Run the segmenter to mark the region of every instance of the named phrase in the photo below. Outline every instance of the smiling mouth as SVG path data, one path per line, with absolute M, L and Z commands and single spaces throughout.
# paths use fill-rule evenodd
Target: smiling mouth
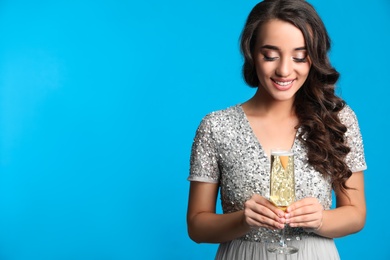
M 287 86 L 291 84 L 294 80 L 286 81 L 279 81 L 272 79 L 272 81 L 273 81 L 277 84 L 281 86 Z

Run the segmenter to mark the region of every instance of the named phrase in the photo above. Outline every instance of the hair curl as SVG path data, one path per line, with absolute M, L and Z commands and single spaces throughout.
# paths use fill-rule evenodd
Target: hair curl
M 252 87 L 258 87 L 260 83 L 256 73 L 255 63 L 253 57 L 254 48 L 260 26 L 271 19 L 278 19 L 291 23 L 302 31 L 308 54 L 312 63 L 307 80 L 296 94 L 294 103 L 295 109 L 299 122 L 297 127 L 302 130 L 298 137 L 307 147 L 308 162 L 323 175 L 330 176 L 333 186 L 339 188 L 344 192 L 348 188 L 345 183 L 352 173 L 345 161 L 345 157 L 349 153 L 350 149 L 346 144 L 344 135 L 347 130 L 346 126 L 342 124 L 338 116 L 339 112 L 344 108 L 345 102 L 335 94 L 335 84 L 339 77 L 339 73 L 331 66 L 328 56 L 330 48 L 330 39 L 322 21 L 312 5 L 302 0 L 266 0 L 259 3 L 253 8 L 248 17 L 242 33 L 240 47 L 244 57 L 243 74 L 246 83 Z

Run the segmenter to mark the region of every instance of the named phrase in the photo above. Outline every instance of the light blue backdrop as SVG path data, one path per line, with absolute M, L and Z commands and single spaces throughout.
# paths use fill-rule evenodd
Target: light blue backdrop
M 244 84 L 241 75 L 241 59 L 238 48 L 238 39 L 247 14 L 257 1 L 200 0 L 196 1 L 136 1 L 114 0 L 79 1 L 52 1 L 2 0 L 0 7 L 0 260 L 63 260 L 180 259 L 212 259 L 217 245 L 196 244 L 187 237 L 185 220 L 188 186 L 187 178 L 191 143 L 198 123 L 206 113 L 242 102 L 255 93 Z M 312 0 L 323 19 L 333 40 L 332 61 L 342 75 L 339 85 L 341 95 L 357 112 L 365 142 L 366 155 L 369 168 L 366 172 L 366 188 L 368 208 L 367 224 L 362 232 L 336 241 L 343 259 L 389 259 L 387 224 L 388 185 L 390 178 L 388 166 L 389 126 L 388 116 L 390 89 L 388 81 L 390 53 L 390 4 L 389 0 L 362 1 Z

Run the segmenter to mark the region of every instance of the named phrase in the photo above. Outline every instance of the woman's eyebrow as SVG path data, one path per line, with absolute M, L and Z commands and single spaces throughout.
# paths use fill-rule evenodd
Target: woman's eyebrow
M 276 46 L 270 45 L 264 45 L 260 48 L 263 49 L 268 49 L 273 50 L 280 51 L 280 48 Z M 294 51 L 307 50 L 305 46 L 301 47 L 298 47 L 294 49 Z
M 281 50 L 277 47 L 272 45 L 265 45 L 260 48 L 262 49 L 267 49 L 280 51 Z

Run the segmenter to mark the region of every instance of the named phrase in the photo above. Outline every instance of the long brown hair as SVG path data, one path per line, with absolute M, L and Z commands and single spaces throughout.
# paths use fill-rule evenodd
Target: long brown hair
M 307 147 L 308 162 L 318 171 L 324 175 L 330 176 L 334 187 L 340 188 L 344 192 L 348 188 L 345 183 L 352 173 L 344 160 L 350 149 L 346 144 L 344 135 L 347 130 L 346 126 L 341 123 L 338 114 L 345 107 L 345 102 L 335 94 L 335 84 L 339 77 L 339 73 L 331 66 L 328 56 L 330 48 L 330 39 L 322 21 L 312 5 L 302 0 L 265 0 L 254 7 L 248 17 L 241 36 L 241 51 L 244 57 L 243 72 L 244 79 L 249 86 L 256 87 L 260 85 L 256 72 L 255 63 L 253 58 L 254 48 L 257 38 L 258 27 L 272 19 L 278 19 L 291 23 L 302 31 L 305 40 L 306 48 L 312 64 L 307 80 L 296 94 L 294 104 L 299 121 L 297 128 L 302 129 L 298 137 Z

